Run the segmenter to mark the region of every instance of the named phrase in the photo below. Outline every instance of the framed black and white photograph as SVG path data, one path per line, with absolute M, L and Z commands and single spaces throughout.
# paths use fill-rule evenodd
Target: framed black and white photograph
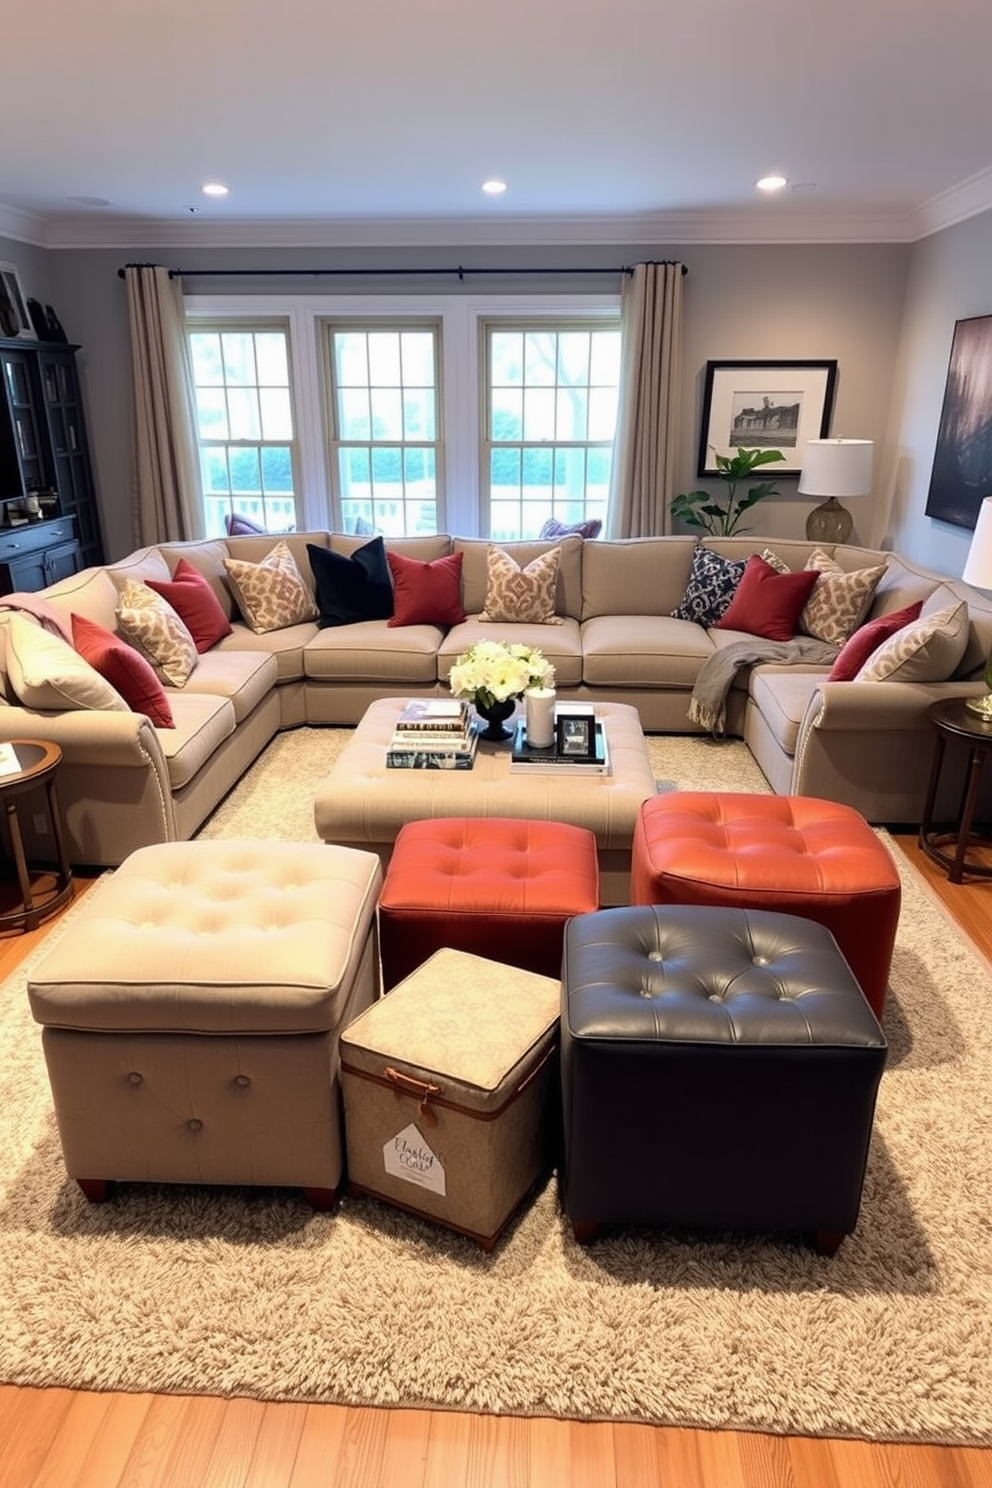
M 22 337 L 30 339 L 37 339 L 37 335 L 28 312 L 26 300 L 16 266 L 10 263 L 0 262 L 0 333 L 9 337 Z
M 561 710 L 556 713 L 556 751 L 561 756 L 578 759 L 591 759 L 595 757 L 595 718 L 592 712 L 571 713 Z
M 781 450 L 786 462 L 773 467 L 776 478 L 800 475 L 803 449 L 808 441 L 828 435 L 837 375 L 837 360 L 757 361 L 707 361 L 696 475 L 704 477 L 719 476 L 716 455 L 732 457 L 739 447 Z
M 992 314 L 956 321 L 954 332 L 928 495 L 925 511 L 930 517 L 974 531 L 982 499 L 992 491 Z

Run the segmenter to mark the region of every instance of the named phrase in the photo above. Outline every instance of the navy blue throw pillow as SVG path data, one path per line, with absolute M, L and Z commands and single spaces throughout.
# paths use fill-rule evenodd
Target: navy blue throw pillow
M 391 577 L 382 536 L 377 536 L 347 556 L 307 543 L 307 552 L 314 579 L 319 628 L 350 624 L 365 620 L 388 619 L 394 614 L 394 601 Z
M 721 618 L 728 608 L 745 570 L 746 560 L 732 560 L 700 545 L 693 552 L 692 564 L 685 592 L 679 606 L 671 612 L 673 617 L 693 621 L 703 626 L 713 625 Z

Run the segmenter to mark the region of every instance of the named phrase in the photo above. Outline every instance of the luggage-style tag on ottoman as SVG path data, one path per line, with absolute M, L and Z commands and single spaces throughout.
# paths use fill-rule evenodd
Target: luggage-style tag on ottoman
M 411 1123 L 383 1145 L 383 1158 L 385 1171 L 391 1176 L 412 1183 L 421 1188 L 430 1190 L 442 1197 L 446 1197 L 446 1177 L 443 1165 L 415 1124 Z

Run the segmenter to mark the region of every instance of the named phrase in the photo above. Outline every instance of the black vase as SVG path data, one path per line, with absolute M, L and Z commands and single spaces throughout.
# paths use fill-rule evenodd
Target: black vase
M 512 738 L 512 731 L 505 727 L 505 722 L 515 712 L 516 700 L 512 698 L 501 701 L 494 701 L 488 708 L 475 699 L 474 705 L 477 713 L 487 724 L 486 729 L 479 735 L 480 739 L 491 742 L 504 742 Z

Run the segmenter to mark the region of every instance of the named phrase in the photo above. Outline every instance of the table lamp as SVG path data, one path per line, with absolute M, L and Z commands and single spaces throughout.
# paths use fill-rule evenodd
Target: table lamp
M 860 439 L 828 438 L 811 440 L 806 444 L 798 487 L 798 493 L 829 498 L 815 508 L 807 518 L 805 529 L 807 540 L 843 543 L 850 538 L 854 519 L 838 499 L 869 495 L 872 489 L 873 441 Z
M 987 497 L 980 502 L 978 518 L 962 574 L 963 581 L 979 588 L 992 591 L 992 497 Z M 985 667 L 985 680 L 986 692 L 980 696 L 967 699 L 966 708 L 987 721 L 992 722 L 992 653 L 991 651 Z

